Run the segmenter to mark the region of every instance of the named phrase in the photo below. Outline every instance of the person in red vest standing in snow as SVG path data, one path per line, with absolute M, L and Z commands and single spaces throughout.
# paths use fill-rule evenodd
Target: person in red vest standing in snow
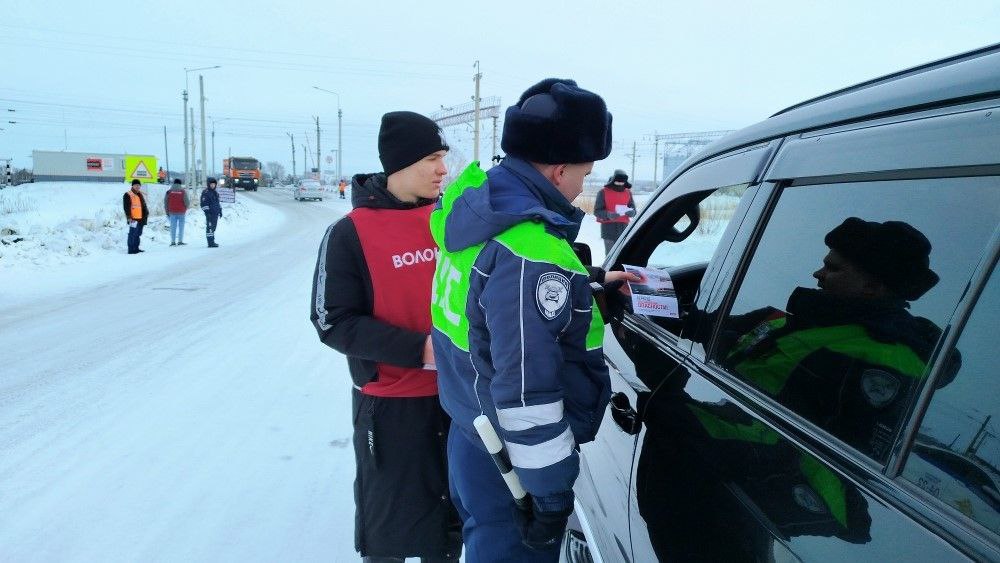
M 180 179 L 174 179 L 172 186 L 164 195 L 164 208 L 169 220 L 171 236 L 172 241 L 170 246 L 185 245 L 183 241 L 184 228 L 187 210 L 189 206 L 189 198 L 187 192 L 183 187 Z
M 601 224 L 601 237 L 604 242 L 606 254 L 624 231 L 630 220 L 636 213 L 636 209 L 627 175 L 624 170 L 617 169 L 603 188 L 597 194 L 594 207 L 594 212 L 597 222 Z
M 354 447 L 357 467 L 355 485 L 355 546 L 366 563 L 402 562 L 405 557 L 418 557 L 424 562 L 457 562 L 461 551 L 461 523 L 449 496 L 446 450 L 450 420 L 440 405 L 431 339 L 430 297 L 438 249 L 429 230 L 429 219 L 447 171 L 443 160 L 449 149 L 439 127 L 429 118 L 412 112 L 399 111 L 383 115 L 377 144 L 384 173 L 354 175 L 351 189 L 353 210 L 329 227 L 320 245 L 314 276 L 310 317 L 322 342 L 347 357 L 353 384 Z

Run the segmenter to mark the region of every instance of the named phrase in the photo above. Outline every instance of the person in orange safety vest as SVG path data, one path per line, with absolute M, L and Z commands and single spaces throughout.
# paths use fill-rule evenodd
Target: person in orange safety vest
M 147 206 L 144 197 L 140 190 L 141 186 L 141 182 L 136 179 L 132 181 L 130 190 L 123 194 L 123 207 L 127 222 L 129 226 L 129 231 L 127 240 L 128 254 L 135 254 L 145 252 L 139 248 L 141 234 L 149 215 Z

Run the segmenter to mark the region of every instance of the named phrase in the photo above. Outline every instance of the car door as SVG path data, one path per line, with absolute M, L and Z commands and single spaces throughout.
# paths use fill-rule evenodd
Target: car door
M 996 540 L 991 531 L 994 487 L 990 465 L 943 446 L 940 429 L 935 442 L 917 439 L 918 406 L 957 383 L 946 353 L 952 320 L 962 307 L 1000 219 L 1000 133 L 988 103 L 845 126 L 786 139 L 774 159 L 707 292 L 699 296 L 682 334 L 697 343 L 671 376 L 652 388 L 641 409 L 643 428 L 633 469 L 632 540 L 635 560 L 817 561 L 997 559 Z M 843 232 L 857 224 L 853 219 L 907 236 L 880 257 L 892 265 L 925 239 L 933 277 L 921 270 L 887 279 L 896 298 L 859 304 L 816 284 Z M 979 362 L 971 387 L 995 394 L 996 384 Z M 857 241 L 861 253 L 881 243 L 871 235 Z M 976 405 L 977 421 L 988 428 L 988 406 Z M 950 482 L 942 475 L 963 466 L 967 476 Z M 926 498 L 936 481 L 946 485 L 935 499 Z M 957 398 L 944 408 L 974 410 Z M 996 350 L 995 331 L 990 345 L 979 343 L 974 348 Z M 663 345 L 665 341 L 649 331 L 645 340 Z M 966 450 L 984 438 L 965 438 Z M 948 511 L 979 514 L 958 519 Z M 867 316 L 847 317 L 856 308 Z
M 632 553 L 630 529 L 636 507 L 630 504 L 629 486 L 632 480 L 632 462 L 637 439 L 641 442 L 643 434 L 639 423 L 642 406 L 652 389 L 672 376 L 695 343 L 683 338 L 677 320 L 633 314 L 630 302 L 626 300 L 624 318 L 607 326 L 604 350 L 611 377 L 613 395 L 595 442 L 582 445 L 581 475 L 576 486 L 579 503 L 578 517 L 590 531 L 591 548 L 601 554 L 605 561 L 646 561 L 647 557 L 643 551 Z M 692 305 L 704 280 L 712 278 L 712 260 L 720 260 L 756 191 L 747 189 L 774 150 L 774 144 L 762 144 L 703 164 L 673 182 L 650 203 L 609 256 L 604 266 L 618 269 L 624 264 L 663 269 L 671 273 L 680 306 L 685 310 Z M 646 337 L 651 332 L 664 339 L 652 345 Z

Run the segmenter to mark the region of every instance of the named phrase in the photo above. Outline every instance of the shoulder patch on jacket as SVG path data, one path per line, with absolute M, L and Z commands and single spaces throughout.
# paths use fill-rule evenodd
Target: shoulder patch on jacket
M 548 272 L 539 277 L 536 289 L 536 302 L 539 310 L 546 319 L 553 320 L 563 311 L 568 301 L 570 283 L 568 278 L 558 272 Z

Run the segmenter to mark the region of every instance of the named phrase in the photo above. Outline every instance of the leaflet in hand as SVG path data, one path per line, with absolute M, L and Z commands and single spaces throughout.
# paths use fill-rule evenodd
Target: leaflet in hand
M 641 278 L 641 282 L 628 282 L 632 300 L 633 313 L 642 315 L 679 318 L 679 308 L 672 280 L 667 272 L 660 270 L 628 265 L 623 265 L 626 272 L 633 273 Z
M 615 208 L 614 212 L 619 215 L 625 215 L 630 209 L 631 208 L 627 205 L 622 205 L 620 204 L 615 206 Z

